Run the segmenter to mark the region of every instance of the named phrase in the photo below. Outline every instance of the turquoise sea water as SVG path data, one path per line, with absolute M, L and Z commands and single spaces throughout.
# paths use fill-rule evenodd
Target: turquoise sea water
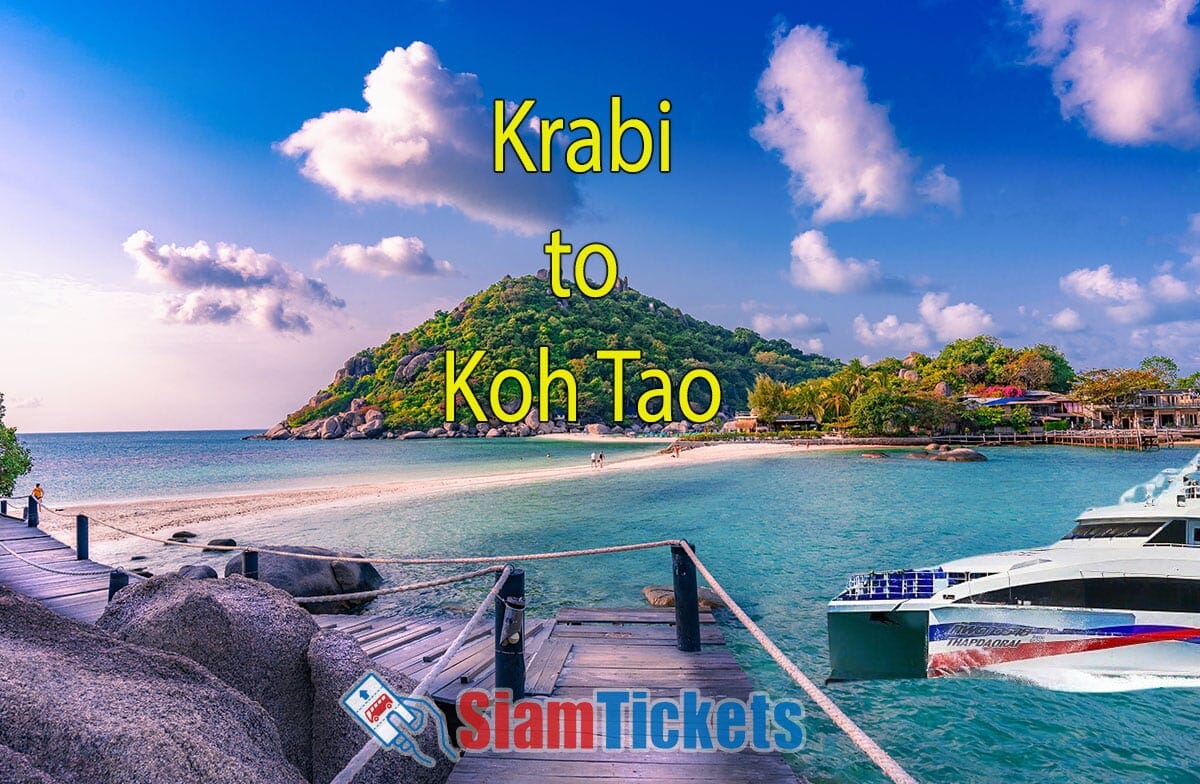
M 1084 507 L 1114 502 L 1124 489 L 1192 456 L 1183 450 L 1139 454 L 1065 448 L 991 449 L 987 464 L 861 459 L 854 453 L 823 453 L 708 464 L 671 463 L 659 470 L 585 473 L 578 479 L 397 503 L 366 502 L 330 513 L 290 510 L 242 528 L 215 522 L 195 527 L 202 536 L 222 534 L 260 543 L 302 542 L 396 555 L 490 554 L 596 546 L 681 536 L 691 539 L 710 568 L 789 655 L 818 680 L 828 673 L 824 607 L 852 571 L 927 565 L 970 554 L 1042 544 L 1061 536 Z M 996 678 L 954 678 L 829 685 L 828 691 L 850 715 L 922 782 L 1200 782 L 1200 692 L 1183 688 L 1092 694 L 1054 691 Z M 584 460 L 594 446 L 543 441 L 285 443 L 243 442 L 233 433 L 25 437 L 39 462 L 37 478 L 59 499 L 150 497 L 408 476 L 460 475 L 511 470 L 534 460 Z M 531 611 L 544 616 L 568 604 L 638 605 L 642 586 L 670 581 L 669 555 L 653 552 L 536 563 L 526 569 Z M 793 761 L 813 782 L 877 782 L 885 779 L 813 706 L 806 719 L 808 745 Z M 759 687 L 777 696 L 799 692 L 733 622 L 723 623 L 737 655 Z M 375 609 L 445 613 L 478 603 L 483 585 L 382 601 Z M 152 569 L 188 560 L 224 561 L 135 542 L 104 546 L 113 558 L 145 552 Z M 619 459 L 654 447 L 613 443 L 605 454 Z M 433 573 L 427 570 L 389 569 L 388 578 L 403 582 Z

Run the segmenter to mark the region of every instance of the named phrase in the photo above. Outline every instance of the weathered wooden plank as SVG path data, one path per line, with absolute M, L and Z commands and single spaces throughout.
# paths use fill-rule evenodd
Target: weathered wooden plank
M 653 624 L 674 623 L 674 608 L 564 608 L 557 613 L 556 622 L 568 624 L 597 623 L 615 623 L 626 624 L 649 623 Z M 703 625 L 715 623 L 713 615 L 708 612 L 700 612 L 700 621 Z
M 533 658 L 527 671 L 526 690 L 528 694 L 538 696 L 550 695 L 557 683 L 565 663 L 573 648 L 572 642 L 560 639 L 548 639 L 541 647 L 537 655 Z

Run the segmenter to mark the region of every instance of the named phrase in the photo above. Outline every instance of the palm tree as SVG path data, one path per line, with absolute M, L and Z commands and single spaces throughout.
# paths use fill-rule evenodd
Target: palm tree
M 823 419 L 825 410 L 821 400 L 820 392 L 815 384 L 807 383 L 794 387 L 790 390 L 789 403 L 794 413 L 799 416 L 813 416 L 819 424 Z
M 826 411 L 832 410 L 838 419 L 850 408 L 851 399 L 845 380 L 833 375 L 824 382 L 822 389 L 822 402 Z

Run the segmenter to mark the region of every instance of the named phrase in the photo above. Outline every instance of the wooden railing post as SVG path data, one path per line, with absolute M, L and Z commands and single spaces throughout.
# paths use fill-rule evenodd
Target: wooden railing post
M 255 580 L 259 579 L 259 555 L 257 551 L 251 549 L 247 549 L 242 552 L 242 573 L 244 577 Z
M 115 569 L 110 572 L 108 595 L 108 600 L 111 601 L 115 594 L 120 590 L 128 586 L 129 580 L 128 574 L 122 569 Z
M 677 545 L 672 545 L 671 549 L 673 574 L 674 601 L 678 650 L 685 652 L 697 652 L 701 650 L 700 637 L 699 612 L 697 578 L 695 565 L 684 549 Z
M 37 527 L 39 523 L 39 509 L 36 497 L 29 495 L 26 510 L 27 527 Z
M 8 500 L 0 500 L 0 517 L 7 516 L 8 512 Z
M 89 518 L 85 515 L 76 515 L 76 556 L 77 560 L 87 560 L 89 557 Z
M 525 600 L 525 574 L 523 570 L 513 569 L 497 594 L 495 602 L 495 655 L 496 689 L 509 689 L 514 701 L 525 698 L 525 682 L 526 678 L 524 648 L 525 630 L 524 618 Z

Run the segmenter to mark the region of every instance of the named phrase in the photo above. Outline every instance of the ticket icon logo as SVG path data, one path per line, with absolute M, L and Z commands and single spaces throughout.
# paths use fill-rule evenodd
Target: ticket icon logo
M 460 755 L 450 742 L 444 715 L 429 697 L 400 696 L 378 673 L 368 672 L 341 699 L 342 707 L 380 744 L 411 757 L 422 766 L 435 767 L 436 760 L 421 750 L 418 740 L 428 721 L 433 722 L 436 727 L 441 752 L 452 761 L 457 761 Z

